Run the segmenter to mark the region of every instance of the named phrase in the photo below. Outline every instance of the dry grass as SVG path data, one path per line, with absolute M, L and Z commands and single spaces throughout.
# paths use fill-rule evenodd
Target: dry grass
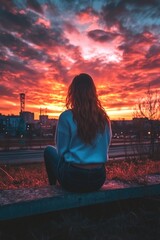
M 47 175 L 45 169 L 45 167 L 43 163 L 37 163 L 39 164 L 35 164 L 15 165 L 2 165 L 1 167 L 4 171 L 3 171 L 0 170 L 0 180 L 1 178 L 0 185 L 0 189 L 10 189 L 25 188 L 45 186 L 48 185 Z M 3 172 L 7 172 L 7 174 L 6 174 Z M 11 177 L 7 176 L 10 175 Z
M 0 168 L 0 189 L 15 189 L 19 188 L 38 187 L 42 187 L 48 185 L 48 181 L 44 163 L 36 163 L 36 164 L 14 165 L 1 165 Z M 119 179 L 125 181 L 136 181 L 138 178 L 143 177 L 148 174 L 160 173 L 160 161 L 144 160 L 142 161 L 111 161 L 106 164 L 107 179 L 111 180 L 112 179 Z
M 137 160 L 135 161 L 122 161 L 120 162 L 116 161 L 112 162 L 112 161 L 106 166 L 107 176 L 108 179 L 118 179 L 126 181 L 134 181 L 141 177 L 143 177 L 149 174 L 151 174 L 160 173 L 160 161 L 148 160 Z

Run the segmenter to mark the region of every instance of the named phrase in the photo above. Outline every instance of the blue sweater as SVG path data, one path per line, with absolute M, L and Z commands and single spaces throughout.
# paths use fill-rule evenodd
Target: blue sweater
M 56 146 L 59 157 L 64 157 L 65 161 L 68 162 L 82 164 L 99 163 L 103 163 L 107 161 L 108 157 L 108 150 L 111 138 L 112 133 L 111 132 L 111 127 L 106 124 L 106 126 L 105 130 L 103 134 L 97 134 L 97 136 L 92 145 L 84 143 L 79 137 L 77 133 L 77 126 L 74 120 L 73 119 L 73 115 L 71 110 L 66 110 L 60 115 L 56 131 Z

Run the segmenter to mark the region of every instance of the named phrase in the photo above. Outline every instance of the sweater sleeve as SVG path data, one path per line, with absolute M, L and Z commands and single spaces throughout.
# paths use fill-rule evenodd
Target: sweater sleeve
M 65 117 L 66 116 L 62 114 L 59 118 L 59 119 L 56 131 L 56 137 L 55 135 L 56 139 L 55 138 L 56 142 L 56 146 L 58 153 L 58 154 L 60 157 L 64 156 L 64 154 L 68 151 L 70 143 L 70 128 L 69 123 Z

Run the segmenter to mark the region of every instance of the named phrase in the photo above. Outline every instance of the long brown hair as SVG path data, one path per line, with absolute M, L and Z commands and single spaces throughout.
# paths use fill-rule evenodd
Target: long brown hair
M 92 142 L 95 138 L 98 132 L 103 133 L 105 129 L 107 123 L 109 123 L 109 119 L 98 98 L 96 89 L 95 85 L 91 76 L 85 73 L 82 73 L 76 76 L 75 76 L 73 80 L 68 89 L 68 93 L 66 99 L 66 105 L 67 109 L 71 109 L 73 113 L 73 117 L 77 124 L 78 134 L 81 139 L 87 144 L 91 144 Z

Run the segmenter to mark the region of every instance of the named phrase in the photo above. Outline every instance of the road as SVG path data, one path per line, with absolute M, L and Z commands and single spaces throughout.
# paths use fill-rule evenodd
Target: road
M 0 152 L 0 164 L 11 164 L 28 163 L 32 163 L 43 162 L 43 155 L 44 149 L 37 149 L 39 150 L 33 149 L 35 150 L 17 150 L 12 151 Z M 134 149 L 133 146 L 127 145 L 129 146 L 116 145 L 115 147 L 114 145 L 110 147 L 109 154 L 110 159 L 116 158 L 117 156 L 124 155 L 127 153 L 127 155 L 132 154 L 134 153 Z

